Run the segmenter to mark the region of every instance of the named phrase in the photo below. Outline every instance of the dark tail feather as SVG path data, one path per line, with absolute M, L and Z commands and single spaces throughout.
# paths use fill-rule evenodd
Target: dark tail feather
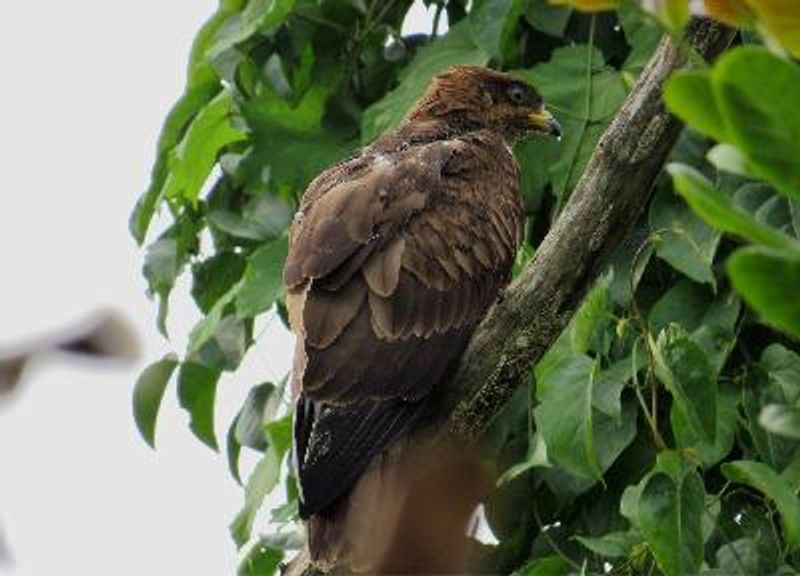
M 347 554 L 346 523 L 351 505 L 353 487 L 368 470 L 372 463 L 412 427 L 424 408 L 424 402 L 407 402 L 400 400 L 382 401 L 366 400 L 356 404 L 338 406 L 316 402 L 303 393 L 298 400 L 295 419 L 295 458 L 300 490 L 299 516 L 308 520 L 309 550 L 313 561 L 319 565 L 336 564 Z

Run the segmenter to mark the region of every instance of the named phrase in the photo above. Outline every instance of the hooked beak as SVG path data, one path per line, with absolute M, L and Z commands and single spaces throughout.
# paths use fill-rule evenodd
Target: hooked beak
M 560 138 L 562 134 L 561 126 L 555 118 L 543 106 L 540 109 L 530 114 L 529 117 L 531 123 L 535 130 L 541 132 Z

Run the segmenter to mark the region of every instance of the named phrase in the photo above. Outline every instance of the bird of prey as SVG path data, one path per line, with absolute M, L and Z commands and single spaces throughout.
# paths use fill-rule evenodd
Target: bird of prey
M 291 327 L 297 338 L 291 385 L 297 398 L 294 435 L 301 517 L 308 521 L 309 552 L 318 564 L 342 562 L 357 544 L 348 540 L 348 521 L 353 509 L 380 505 L 382 466 L 422 417 L 433 392 L 447 386 L 448 378 L 480 320 L 509 281 L 523 226 L 523 210 L 519 187 L 519 170 L 510 148 L 518 139 L 532 132 L 560 135 L 559 125 L 545 107 L 537 89 L 509 75 L 478 66 L 455 66 L 436 77 L 400 125 L 351 158 L 327 169 L 308 186 L 290 229 L 289 251 L 283 274 Z

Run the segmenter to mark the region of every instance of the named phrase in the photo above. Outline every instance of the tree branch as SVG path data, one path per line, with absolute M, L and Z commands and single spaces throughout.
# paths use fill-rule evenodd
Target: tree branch
M 664 83 L 672 72 L 686 64 L 687 56 L 668 39 L 664 38 L 621 109 L 601 138 L 570 200 L 538 249 L 535 258 L 507 290 L 476 331 L 460 364 L 453 388 L 445 402 L 452 408 L 446 430 L 458 437 L 472 441 L 479 436 L 529 373 L 531 365 L 539 360 L 564 329 L 586 293 L 602 270 L 602 264 L 626 236 L 649 201 L 653 184 L 680 132 L 680 123 L 665 111 L 661 98 Z M 711 60 L 730 43 L 735 32 L 710 20 L 695 20 L 689 28 L 687 40 L 706 60 Z

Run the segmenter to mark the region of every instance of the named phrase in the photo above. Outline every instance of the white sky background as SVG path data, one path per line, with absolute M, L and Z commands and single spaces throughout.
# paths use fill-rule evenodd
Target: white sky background
M 95 309 L 111 307 L 122 312 L 138 331 L 143 354 L 135 365 L 91 365 L 59 358 L 31 369 L 22 390 L 0 407 L 0 531 L 12 551 L 13 565 L 0 565 L 0 576 L 190 574 L 215 576 L 234 573 L 237 555 L 226 526 L 241 506 L 243 493 L 228 475 L 224 455 L 211 452 L 191 436 L 172 389 L 168 390 L 157 427 L 157 452 L 150 451 L 135 431 L 130 405 L 132 385 L 144 365 L 172 349 L 155 330 L 155 305 L 144 297 L 145 285 L 140 273 L 143 256 L 127 232 L 127 219 L 135 201 L 147 185 L 157 137 L 166 112 L 181 92 L 191 38 L 217 5 L 214 0 L 48 0 L 0 3 L 0 166 L 0 278 L 0 347 L 16 339 L 35 336 L 83 318 Z M 223 446 L 226 428 L 252 384 L 280 377 L 290 366 L 291 340 L 276 319 L 265 332 L 239 372 L 222 378 L 218 391 L 217 434 Z M 191 302 L 180 293 L 174 300 L 171 313 L 176 351 L 183 351 L 183 337 L 199 317 Z M 430 31 L 430 16 L 417 1 L 403 32 Z

